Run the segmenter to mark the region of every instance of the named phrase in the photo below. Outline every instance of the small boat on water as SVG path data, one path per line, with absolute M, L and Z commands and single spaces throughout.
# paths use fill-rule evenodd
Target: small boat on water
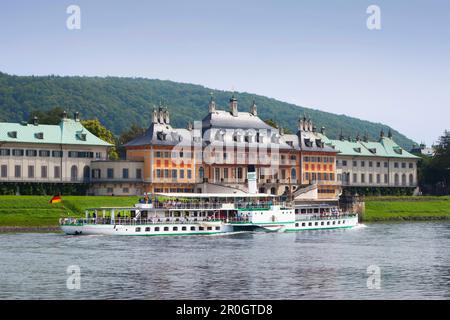
M 319 206 L 294 207 L 280 197 L 264 194 L 252 194 L 161 193 L 152 195 L 152 199 L 148 197 L 131 207 L 105 207 L 87 209 L 84 218 L 68 218 L 60 219 L 60 225 L 63 232 L 70 235 L 117 235 L 150 236 L 173 235 L 177 236 L 186 235 L 203 235 L 222 234 L 246 231 L 287 232 L 321 229 L 351 228 L 358 224 L 358 218 L 356 214 L 342 213 L 337 207 L 329 206 Z

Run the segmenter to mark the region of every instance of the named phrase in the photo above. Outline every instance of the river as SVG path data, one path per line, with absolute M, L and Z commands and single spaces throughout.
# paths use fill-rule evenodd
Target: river
M 0 299 L 450 299 L 450 222 L 405 223 L 373 223 L 346 230 L 306 231 L 295 233 L 251 233 L 221 236 L 166 237 L 70 236 L 54 233 L 36 233 L 0 234 Z M 79 277 L 67 287 L 68 266 L 79 270 Z

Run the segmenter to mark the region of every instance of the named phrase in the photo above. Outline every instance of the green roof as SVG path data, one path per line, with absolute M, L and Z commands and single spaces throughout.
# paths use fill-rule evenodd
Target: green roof
M 323 140 L 337 150 L 338 150 L 340 155 L 355 156 L 366 156 L 396 158 L 407 158 L 416 159 L 420 158 L 414 155 L 413 155 L 402 148 L 391 139 L 387 137 L 382 137 L 379 142 L 369 142 L 358 140 L 359 141 L 353 140 L 332 140 L 327 138 Z
M 0 142 L 25 143 L 52 144 L 79 145 L 100 146 L 110 146 L 112 145 L 100 139 L 90 132 L 78 121 L 70 119 L 63 119 L 59 125 L 41 125 L 14 123 L 8 123 L 0 122 Z

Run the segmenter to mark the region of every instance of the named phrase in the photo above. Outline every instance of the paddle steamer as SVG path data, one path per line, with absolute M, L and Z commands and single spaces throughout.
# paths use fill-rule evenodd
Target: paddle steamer
M 96 234 L 109 235 L 139 235 L 144 236 L 179 235 L 207 235 L 254 231 L 279 232 L 287 232 L 318 229 L 350 228 L 356 226 L 358 222 L 357 214 L 342 213 L 336 206 L 301 206 L 294 208 L 281 197 L 264 194 L 221 194 L 201 193 L 197 194 L 189 193 L 158 193 L 144 199 L 132 207 L 106 207 L 87 209 L 84 218 L 66 218 L 60 220 L 61 229 L 67 234 L 74 235 L 92 235 Z

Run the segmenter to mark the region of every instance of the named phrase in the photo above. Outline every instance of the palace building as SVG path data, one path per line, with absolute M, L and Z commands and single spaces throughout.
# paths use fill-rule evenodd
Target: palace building
M 121 163 L 127 167 L 127 172 L 134 171 L 138 167 L 142 167 L 142 186 L 138 186 L 137 180 L 135 187 L 123 186 L 128 180 L 124 178 L 116 179 L 114 175 L 117 170 L 112 168 L 112 164 L 105 161 L 95 161 L 93 165 L 96 171 L 93 189 L 95 194 L 125 194 L 134 190 L 142 190 L 148 192 L 209 192 L 221 190 L 223 187 L 248 193 L 248 179 L 249 173 L 255 172 L 257 189 L 261 193 L 297 195 L 307 186 L 313 185 L 317 187 L 318 198 L 336 198 L 339 194 L 340 187 L 337 179 L 335 162 L 337 151 L 325 143 L 310 119 L 300 119 L 297 134 L 284 134 L 283 129 L 270 126 L 258 117 L 257 107 L 254 102 L 247 111 L 238 111 L 238 100 L 233 96 L 230 100 L 228 110 L 220 110 L 212 97 L 209 103 L 208 114 L 200 121 L 188 125 L 186 129 L 172 128 L 168 110 L 162 106 L 153 111 L 150 126 L 145 134 L 125 144 L 127 161 Z M 109 171 L 110 178 L 101 173 Z
M 386 137 L 382 131 L 378 141 L 369 141 L 367 137 L 329 139 L 325 133 L 325 127 L 318 130 L 311 120 L 305 117 L 299 119 L 297 133 L 285 134 L 283 129 L 270 126 L 259 117 L 255 101 L 244 111 L 238 110 L 238 101 L 234 96 L 230 99 L 228 108 L 219 108 L 212 96 L 205 118 L 183 128 L 172 128 L 168 109 L 161 105 L 153 110 L 149 127 L 144 134 L 125 144 L 126 160 L 108 160 L 107 155 L 110 144 L 96 137 L 82 126 L 77 112 L 71 120 L 65 114 L 59 125 L 41 125 L 36 117 L 32 124 L 22 123 L 0 123 L 0 187 L 11 185 L 19 192 L 21 185 L 40 184 L 86 185 L 87 193 L 97 195 L 139 195 L 145 192 L 183 193 L 220 192 L 256 192 L 288 196 L 294 199 L 306 199 L 318 201 L 338 200 L 343 188 L 415 188 L 417 184 L 417 157 L 404 150 L 393 141 L 391 132 Z
M 322 137 L 326 143 L 334 148 L 338 152 L 336 165 L 337 169 L 337 176 L 343 187 L 373 187 L 377 188 L 396 187 L 400 187 L 413 188 L 417 187 L 417 163 L 420 158 L 406 151 L 394 142 L 390 130 L 387 136 L 381 131 L 379 141 L 369 141 L 366 134 L 362 139 L 358 136 L 354 139 L 349 138 L 345 139 L 342 133 L 338 140 L 332 140 L 323 135 Z
M 65 113 L 59 125 L 45 125 L 39 124 L 38 118 L 34 118 L 33 123 L 0 123 L 0 183 L 5 188 L 13 187 L 18 193 L 25 185 L 36 184 L 58 184 L 89 184 L 91 175 L 91 161 L 96 160 L 106 160 L 108 149 L 111 145 L 97 137 L 84 128 L 79 119 L 78 113 L 74 113 L 74 119 L 69 119 Z

